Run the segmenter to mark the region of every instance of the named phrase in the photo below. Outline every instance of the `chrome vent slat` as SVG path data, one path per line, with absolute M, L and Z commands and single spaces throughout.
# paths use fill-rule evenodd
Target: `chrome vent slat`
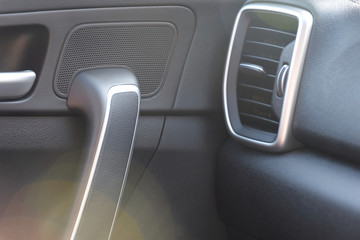
M 240 100 L 239 102 L 238 100 L 239 106 L 240 114 L 243 113 L 251 114 L 252 115 L 261 117 L 267 119 L 275 121 L 277 121 L 272 111 L 271 106 L 262 105 L 260 104 L 249 101 L 244 101 Z
M 267 93 L 271 93 L 273 92 L 272 88 L 271 90 L 266 88 L 259 87 L 255 85 L 251 85 L 243 83 L 238 83 L 239 87 L 243 87 L 255 89 L 262 91 L 269 92 Z
M 279 124 L 278 123 L 274 121 L 249 114 L 242 113 L 240 116 L 242 119 L 247 119 L 250 123 L 249 127 L 255 127 L 259 130 L 270 132 L 274 129 L 278 128 Z M 261 128 L 259 128 L 257 127 L 258 123 L 261 123 Z
M 244 54 L 243 57 L 256 59 L 258 60 L 270 62 L 275 64 L 279 64 L 279 61 L 268 57 L 252 55 L 248 54 Z M 278 57 L 280 58 L 280 56 L 275 56 Z M 274 56 L 273 58 L 275 58 Z
M 246 39 L 246 44 L 252 44 L 256 45 L 265 46 L 273 48 L 280 49 L 282 50 L 284 47 L 280 46 L 267 43 L 257 41 L 247 40 Z
M 274 32 L 278 34 L 282 34 L 293 37 L 294 37 L 295 39 L 296 35 L 289 32 L 279 30 L 271 28 L 260 27 L 256 26 L 250 26 L 249 29 L 254 29 L 263 31 L 267 31 Z
M 266 107 L 270 109 L 273 107 L 269 104 L 267 104 L 263 102 L 249 99 L 240 97 L 239 96 L 238 101 L 240 101 L 253 104 L 259 105 L 263 107 Z
M 257 58 L 261 57 L 261 60 L 264 60 L 276 63 L 280 60 L 280 56 L 283 49 L 282 47 L 274 47 L 274 45 L 263 43 L 264 44 L 260 44 L 257 42 L 250 41 L 245 43 L 244 51 L 243 56 L 246 56 L 252 58 Z
M 274 29 L 261 27 L 257 27 L 249 26 L 247 36 L 247 41 L 262 42 L 266 44 L 272 45 L 284 48 L 285 46 L 296 38 L 296 35 L 295 35 L 291 33 Z
M 278 64 L 279 62 L 278 60 L 274 60 L 274 59 L 261 56 L 252 55 L 248 54 L 244 54 L 243 57 L 251 58 L 264 61 L 268 61 L 272 63 Z M 280 57 L 279 55 L 278 57 Z
M 247 62 L 259 65 L 261 65 L 267 73 L 273 75 L 273 76 L 276 75 L 276 74 L 278 63 L 277 61 L 271 61 L 267 59 L 260 57 L 255 57 L 244 55 L 243 54 L 242 60 L 243 62 Z
M 241 96 L 241 98 L 246 100 L 258 102 L 271 106 L 271 102 L 273 93 L 273 91 L 268 89 L 246 84 L 240 83 L 239 82 L 238 89 L 238 96 Z
M 249 118 L 252 118 L 267 122 L 272 124 L 276 126 L 280 124 L 276 121 L 270 120 L 272 119 L 265 118 L 250 114 L 244 113 L 239 114 L 242 116 L 245 116 Z
M 239 78 L 238 85 L 243 84 L 250 85 L 261 88 L 267 89 L 273 91 L 273 89 L 275 81 L 275 77 L 269 76 L 269 75 L 265 78 L 258 78 L 254 80 L 253 78 L 247 78 L 240 75 Z

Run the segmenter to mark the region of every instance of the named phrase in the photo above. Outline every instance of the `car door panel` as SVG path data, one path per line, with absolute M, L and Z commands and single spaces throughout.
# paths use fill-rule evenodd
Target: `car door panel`
M 229 28 L 232 20 L 216 2 L 185 4 L 181 2 L 159 4 L 143 2 L 138 4 L 95 2 L 64 2 L 63 4 L 34 1 L 30 3 L 12 2 L 2 2 L 1 27 L 8 38 L 2 42 L 2 47 L 7 53 L 4 57 L 2 71 L 34 70 L 37 75 L 36 81 L 29 95 L 17 100 L 0 102 L 2 129 L 4 140 L 1 150 L 2 176 L 1 194 L 2 212 L 0 237 L 6 239 L 64 239 L 67 235 L 69 223 L 74 213 L 74 203 L 81 187 L 81 181 L 86 163 L 83 157 L 89 132 L 87 119 L 68 109 L 66 97 L 57 94 L 57 71 L 63 60 L 64 53 L 73 33 L 80 29 L 93 25 L 106 27 L 132 25 L 171 25 L 175 32 L 172 51 L 167 59 L 164 75 L 158 91 L 154 96 L 143 96 L 134 153 L 126 187 L 118 216 L 118 225 L 114 229 L 113 238 L 144 239 L 177 239 L 184 238 L 203 239 L 225 239 L 224 227 L 217 217 L 214 187 L 214 166 L 216 153 L 225 137 L 225 131 L 220 111 L 220 93 L 216 90 L 221 84 L 222 66 L 219 61 L 225 54 Z M 114 53 L 108 52 L 103 65 L 98 63 L 97 67 L 119 65 L 111 60 Z M 16 45 L 16 39 L 27 39 L 31 36 L 39 37 L 28 44 Z M 19 59 L 11 60 L 16 50 L 29 49 L 29 54 L 20 55 Z M 92 58 L 91 53 L 85 49 L 77 55 L 86 54 L 84 61 Z M 115 47 L 120 51 L 126 49 L 125 43 L 117 42 Z M 134 58 L 132 67 L 141 66 L 141 60 Z M 225 33 L 219 35 L 212 29 L 215 25 Z M 231 5 L 242 5 L 232 1 L 226 8 L 235 13 Z M 160 230 L 163 223 L 168 230 Z M 224 43 L 222 48 L 215 48 L 220 43 Z M 152 67 L 142 65 L 145 70 Z M 70 61 L 64 65 L 73 66 Z M 140 82 L 146 88 L 147 82 Z M 191 182 L 197 183 L 189 188 Z M 186 194 L 193 194 L 192 199 Z M 209 64 L 215 66 L 208 69 Z M 129 228 L 129 222 L 134 224 Z M 8 66 L 16 64 L 14 68 Z

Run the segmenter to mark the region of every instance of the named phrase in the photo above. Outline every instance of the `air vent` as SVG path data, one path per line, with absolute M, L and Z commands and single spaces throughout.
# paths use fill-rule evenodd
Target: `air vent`
M 224 77 L 224 106 L 227 126 L 232 137 L 249 145 L 263 150 L 278 151 L 288 150 L 297 146 L 296 140 L 292 137 L 291 130 L 298 89 L 312 25 L 312 17 L 310 13 L 304 10 L 293 7 L 278 4 L 262 3 L 247 4 L 241 9 L 236 20 L 229 48 Z
M 274 111 L 272 105 L 272 99 L 275 81 L 279 66 L 281 55 L 285 47 L 295 40 L 297 27 L 297 20 L 292 17 L 271 13 L 271 17 L 269 13 L 263 13 L 252 19 L 248 27 L 243 49 L 239 71 L 238 84 L 237 89 L 239 114 L 242 124 L 255 129 L 272 133 L 277 133 L 279 124 L 279 120 Z M 249 67 L 257 67 L 263 69 L 264 74 L 259 74 L 253 73 Z M 258 16 L 262 16 L 265 19 L 277 19 L 278 24 L 268 24 Z M 284 22 L 286 23 L 286 27 L 282 23 Z

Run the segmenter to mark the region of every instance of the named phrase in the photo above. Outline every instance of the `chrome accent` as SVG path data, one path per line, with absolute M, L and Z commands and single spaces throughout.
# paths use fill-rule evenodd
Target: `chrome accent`
M 262 66 L 254 64 L 248 63 L 240 63 L 239 67 L 241 72 L 259 76 L 266 76 L 267 74 L 265 70 L 264 70 Z
M 245 6 L 241 9 L 237 16 L 234 26 L 229 48 L 225 67 L 223 89 L 223 99 L 225 115 L 227 127 L 231 135 L 236 139 L 243 142 L 245 144 L 264 150 L 276 152 L 287 150 L 293 148 L 298 145 L 297 141 L 293 138 L 291 129 L 292 125 L 295 106 L 303 67 L 313 22 L 313 17 L 308 11 L 294 7 L 284 5 L 267 3 L 253 3 Z M 248 11 L 260 11 L 280 13 L 295 16 L 298 20 L 298 29 L 293 53 L 284 97 L 284 101 L 282 109 L 282 116 L 280 120 L 278 133 L 274 142 L 265 142 L 249 138 L 236 133 L 232 125 L 230 118 L 228 106 L 228 77 L 230 61 L 236 34 L 241 16 Z
M 136 132 L 139 112 L 140 104 L 140 92 L 138 87 L 134 85 L 117 85 L 110 88 L 107 94 L 106 105 L 106 110 L 104 115 L 102 124 L 101 131 L 99 138 L 97 141 L 97 145 L 95 155 L 92 164 L 89 177 L 87 181 L 85 191 L 83 195 L 80 207 L 77 215 L 76 220 L 71 233 L 70 240 L 75 240 L 77 232 L 84 210 L 89 194 L 93 180 L 99 158 L 101 151 L 105 135 L 109 119 L 111 104 L 112 99 L 115 94 L 129 92 L 135 92 L 138 97 L 138 114 L 136 118 L 136 122 L 134 132 Z M 134 144 L 135 138 L 135 134 L 133 134 L 133 138 L 132 140 L 131 147 L 128 160 L 124 177 L 126 179 L 129 169 L 129 165 L 132 155 Z M 117 205 L 116 209 L 117 211 L 121 200 L 124 188 L 125 181 L 123 181 L 120 191 L 119 199 Z M 108 239 L 110 239 L 116 217 L 116 213 L 115 213 Z
M 286 85 L 286 80 L 288 76 L 289 67 L 290 66 L 286 64 L 282 66 L 276 79 L 277 93 L 277 94 L 279 97 L 283 97 Z
M 10 72 L 1 72 L 0 75 L 0 100 L 12 100 L 20 98 L 26 95 L 31 89 L 35 81 L 36 77 L 36 73 L 30 70 L 24 70 L 26 71 Z

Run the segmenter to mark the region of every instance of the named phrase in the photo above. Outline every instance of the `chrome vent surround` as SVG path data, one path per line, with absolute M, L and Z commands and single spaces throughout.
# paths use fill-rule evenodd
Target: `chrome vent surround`
M 312 17 L 310 13 L 302 9 L 278 4 L 262 3 L 247 4 L 241 9 L 236 19 L 228 53 L 224 76 L 223 97 L 226 121 L 229 132 L 235 138 L 250 146 L 256 147 L 262 150 L 274 151 L 278 152 L 288 150 L 298 145 L 291 132 L 294 110 L 306 52 L 312 26 Z M 285 93 L 281 100 L 280 106 L 274 103 L 274 98 L 278 98 L 276 88 L 276 77 L 283 63 L 283 52 L 287 52 L 290 57 L 289 62 L 290 67 L 288 72 Z M 289 55 L 289 45 L 293 46 Z
M 280 58 L 283 50 L 288 44 L 295 40 L 297 27 L 297 20 L 292 17 L 286 16 L 274 16 L 288 21 L 287 28 L 283 29 L 273 24 L 269 25 L 257 18 L 251 20 L 248 27 L 243 48 L 240 67 L 245 64 L 249 66 L 262 66 L 264 74 L 259 76 L 255 76 L 239 71 L 237 91 L 238 104 L 238 108 L 240 119 L 243 125 L 267 132 L 276 134 L 278 130 L 279 120 L 272 110 L 272 103 L 273 91 L 276 77 L 278 70 Z

